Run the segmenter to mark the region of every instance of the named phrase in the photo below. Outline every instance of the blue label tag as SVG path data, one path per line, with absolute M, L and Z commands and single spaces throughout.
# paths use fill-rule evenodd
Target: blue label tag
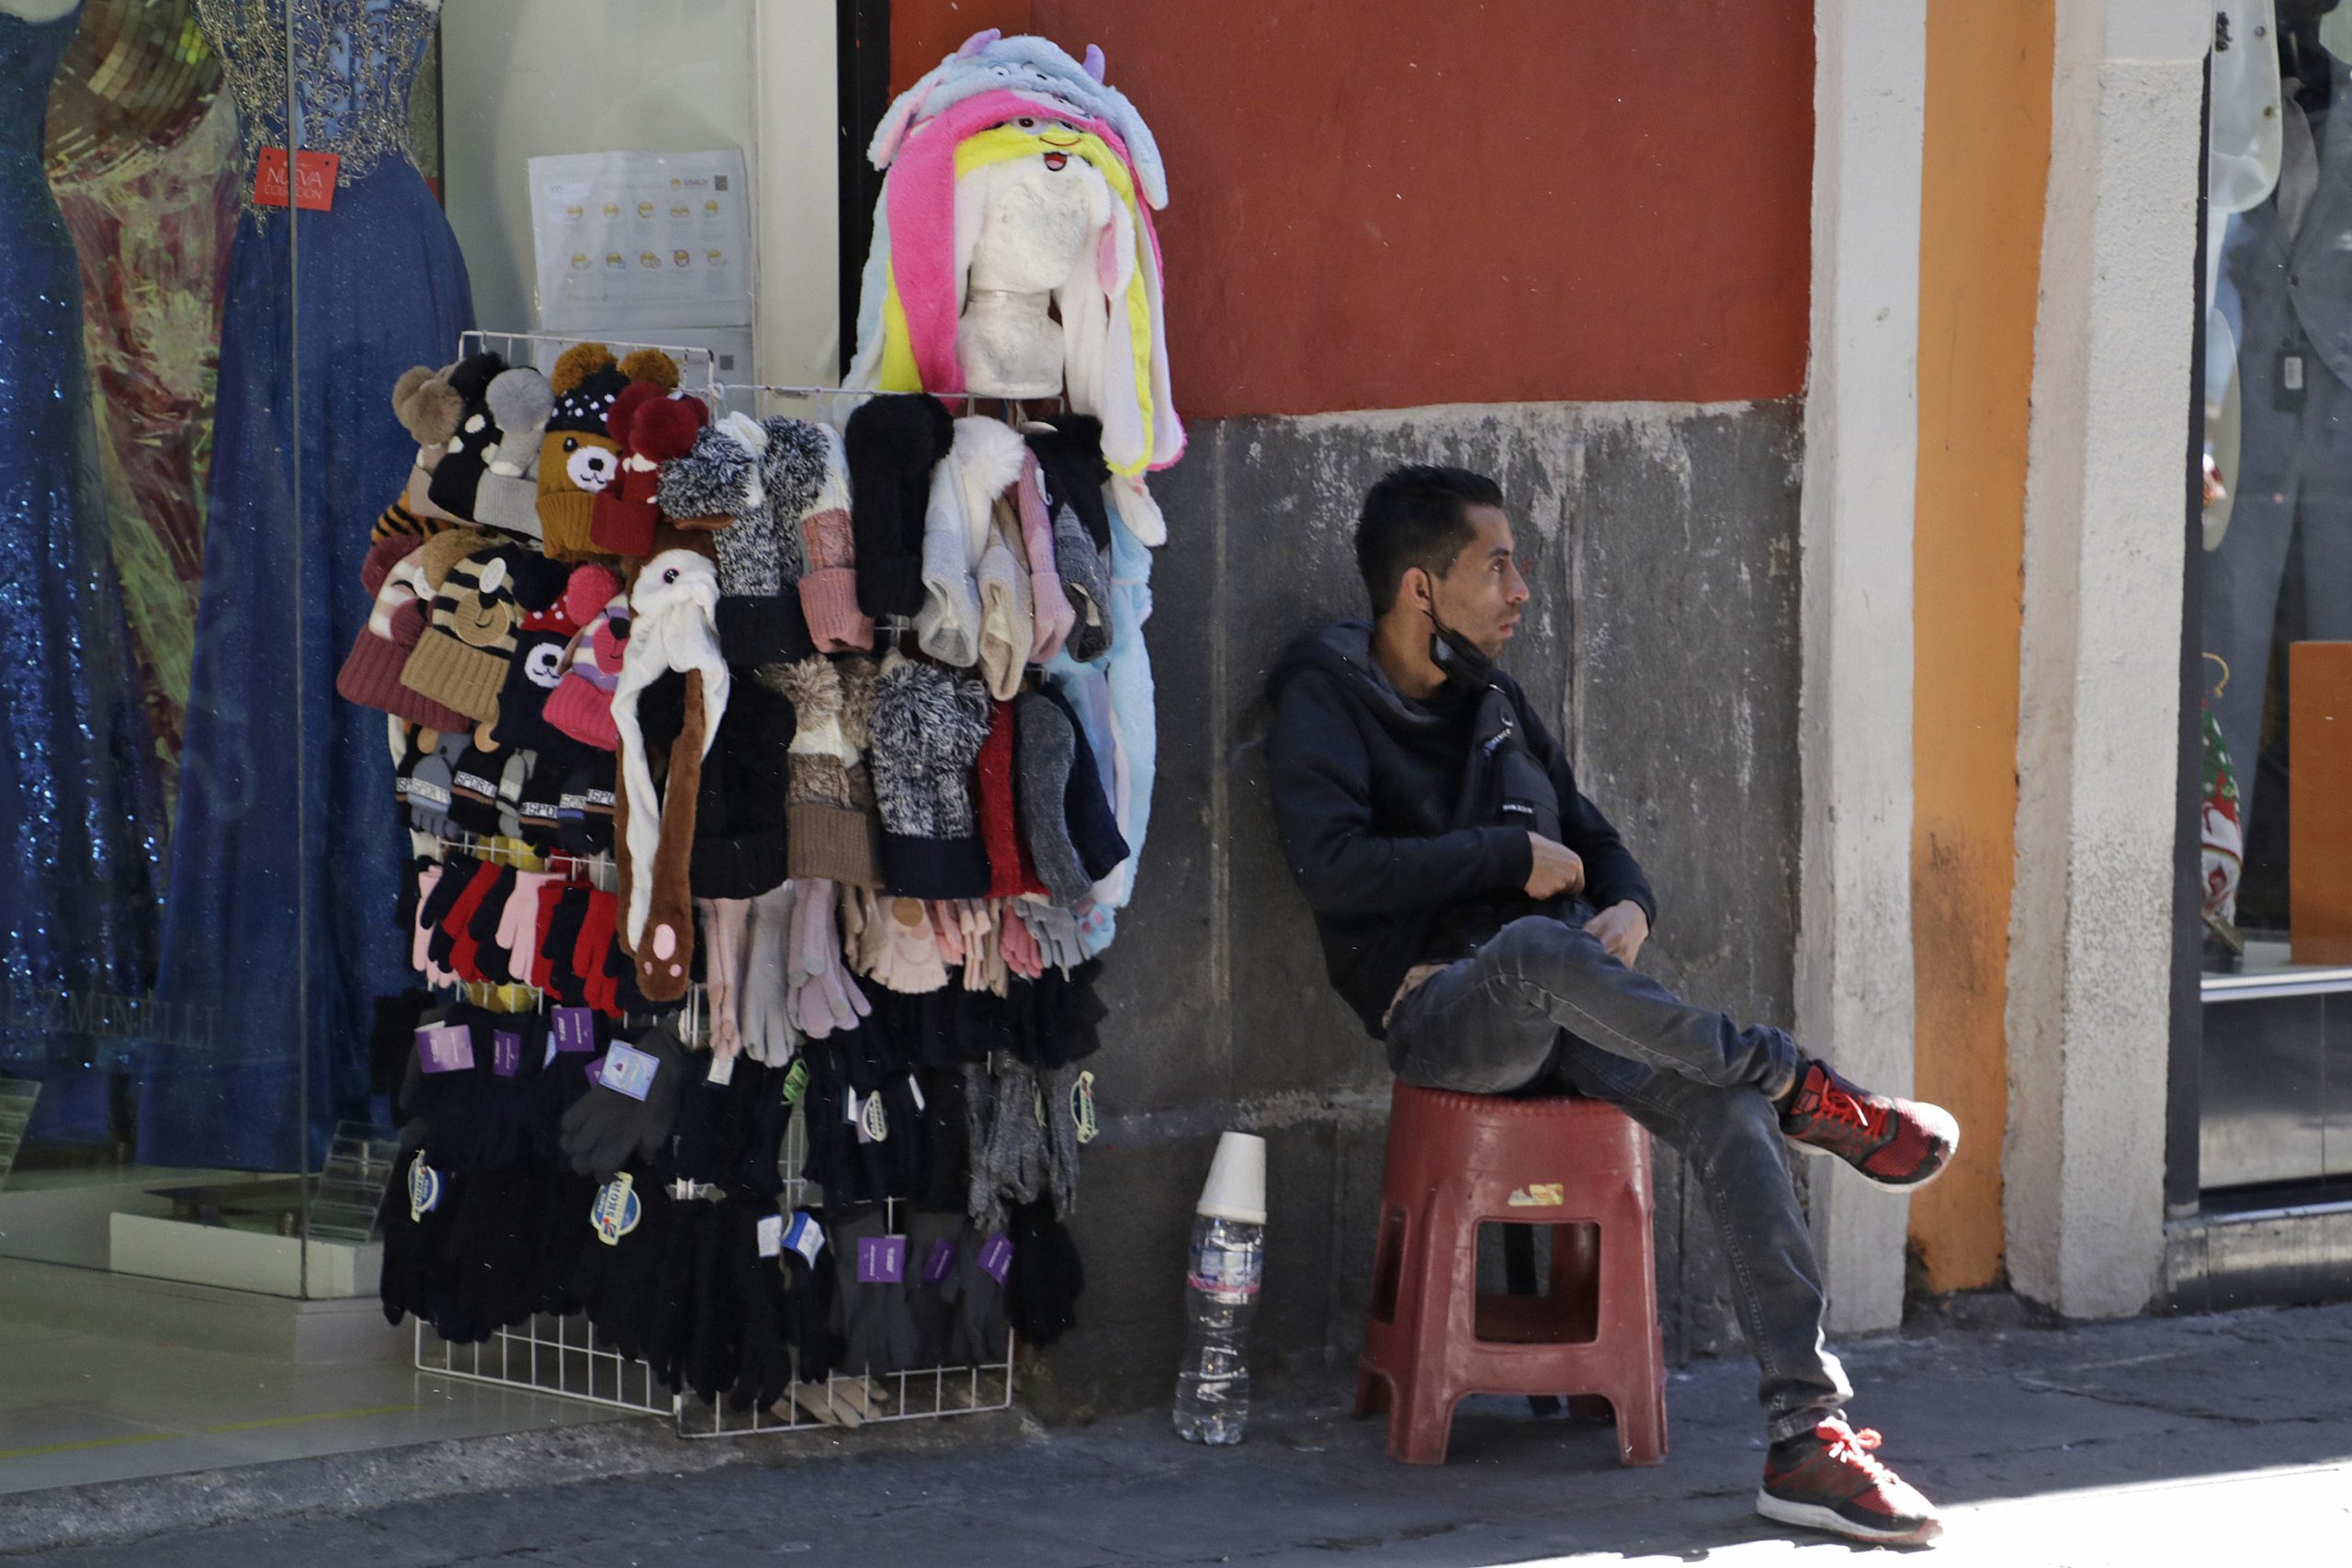
M 1213 1294 L 1255 1294 L 1261 1290 L 1262 1255 L 1250 1249 L 1217 1246 L 1204 1242 L 1194 1249 L 1188 1281 L 1193 1288 Z
M 518 1076 L 522 1052 L 522 1034 L 509 1031 L 495 1031 L 493 1034 L 493 1071 L 496 1076 L 509 1078 Z
M 860 1237 L 855 1275 L 860 1283 L 899 1283 L 903 1281 L 908 1243 L 904 1236 Z
M 615 1041 L 608 1046 L 598 1080 L 600 1086 L 640 1101 L 646 1099 L 661 1065 L 658 1059 L 621 1041 Z
M 443 1179 L 440 1174 L 429 1168 L 421 1151 L 412 1161 L 407 1186 L 413 1223 L 420 1221 L 424 1214 L 436 1209 L 443 1194 Z
M 783 1246 L 798 1252 L 812 1267 L 824 1247 L 826 1240 L 822 1228 L 807 1211 L 795 1211 L 783 1235 Z
M 1013 1247 L 1008 1237 L 1000 1233 L 990 1235 L 981 1247 L 978 1259 L 979 1268 L 1000 1285 L 1006 1281 Z
M 416 1042 L 423 1071 L 428 1073 L 470 1070 L 476 1066 L 470 1032 L 464 1024 L 444 1024 L 421 1028 L 416 1032 Z
M 590 1222 L 598 1240 L 608 1246 L 616 1246 L 619 1240 L 636 1228 L 642 1217 L 642 1201 L 633 1190 L 633 1176 L 623 1172 L 599 1189 L 592 1207 Z

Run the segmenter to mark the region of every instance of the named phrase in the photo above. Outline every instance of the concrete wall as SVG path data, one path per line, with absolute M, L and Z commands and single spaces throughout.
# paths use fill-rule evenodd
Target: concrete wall
M 1661 919 L 1643 965 L 1691 996 L 1770 1022 L 1792 1022 L 1799 844 L 1797 552 L 1801 406 L 1781 401 L 1726 405 L 1511 405 L 1200 422 L 1185 461 L 1155 480 L 1173 541 L 1158 558 L 1149 634 L 1159 695 L 1160 774 L 1137 904 L 1124 916 L 1104 987 L 1114 1010 L 1095 1067 L 1106 1132 L 1089 1150 L 1076 1225 L 1090 1275 L 1076 1332 L 1042 1357 L 1028 1391 L 1049 1415 L 1163 1399 L 1182 1340 L 1182 1258 L 1193 1203 L 1221 1127 L 1259 1130 L 1270 1140 L 1269 1271 L 1256 1336 L 1263 1367 L 1353 1351 L 1366 1297 L 1388 1087 L 1381 1055 L 1327 987 L 1307 912 L 1277 853 L 1264 793 L 1262 678 L 1288 637 L 1362 605 L 1349 540 L 1361 492 L 1387 465 L 1409 459 L 1459 462 L 1495 473 L 1504 485 L 1537 593 L 1509 661 L 1566 739 L 1585 787 L 1623 829 L 1659 893 Z M 1675 1158 L 1662 1157 L 1657 1188 L 1658 1268 L 1669 1354 L 1739 1351 L 1711 1223 Z

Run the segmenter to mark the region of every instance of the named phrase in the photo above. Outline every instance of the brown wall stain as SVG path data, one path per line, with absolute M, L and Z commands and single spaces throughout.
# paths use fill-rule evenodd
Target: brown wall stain
M 2014 848 L 2023 527 L 2029 404 L 2050 140 L 2054 0 L 1929 0 L 1921 223 L 1917 491 L 1915 547 L 1914 930 L 1917 978 L 1916 1090 L 1954 1111 L 1964 1130 L 1959 1156 L 1939 1182 L 1912 1199 L 1910 1234 L 1933 1291 L 1990 1285 L 2003 1271 L 2002 1160 L 2007 1105 L 2006 976 Z
M 1028 4 L 899 0 L 892 6 L 894 81 L 901 87 L 980 26 L 1029 27 L 1079 55 L 1091 41 L 1105 48 L 1111 81 L 1139 105 L 1165 153 L 1172 200 L 1159 222 L 1170 283 L 1170 349 L 1179 407 L 1193 417 L 1519 400 L 1725 400 L 1787 397 L 1802 390 L 1807 347 L 1814 17 L 1808 0 L 1700 0 L 1667 6 L 1585 0 L 1029 0 Z

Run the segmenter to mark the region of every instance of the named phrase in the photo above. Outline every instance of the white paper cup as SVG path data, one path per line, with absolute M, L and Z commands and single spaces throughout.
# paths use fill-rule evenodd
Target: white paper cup
M 1228 1130 L 1223 1134 L 1196 1209 L 1199 1214 L 1256 1224 L 1265 1224 L 1265 1141 L 1260 1136 Z

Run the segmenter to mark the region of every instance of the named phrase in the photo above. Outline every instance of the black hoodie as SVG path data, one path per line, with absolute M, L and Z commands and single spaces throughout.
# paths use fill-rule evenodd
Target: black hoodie
M 1275 820 L 1286 860 L 1314 911 L 1331 982 L 1377 1039 L 1397 988 L 1415 964 L 1458 959 L 1515 918 L 1540 912 L 1573 919 L 1580 903 L 1598 908 L 1630 899 L 1655 920 L 1656 900 L 1635 860 L 1601 813 L 1577 792 L 1571 768 L 1514 682 L 1498 670 L 1486 702 L 1465 697 L 1429 706 L 1404 699 L 1372 659 L 1370 623 L 1347 620 L 1294 642 L 1278 661 L 1268 682 L 1276 714 L 1268 743 Z M 1533 863 L 1526 818 L 1501 807 L 1468 765 L 1487 763 L 1504 745 L 1521 748 L 1556 793 L 1561 840 L 1585 862 L 1586 888 L 1580 899 L 1533 900 L 1523 891 Z

